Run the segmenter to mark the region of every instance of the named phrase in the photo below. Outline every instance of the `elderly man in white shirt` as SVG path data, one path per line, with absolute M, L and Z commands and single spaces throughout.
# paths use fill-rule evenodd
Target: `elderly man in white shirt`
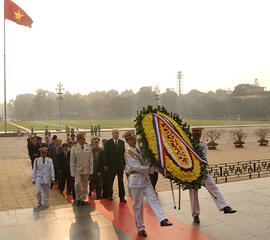
M 130 147 L 125 151 L 125 158 L 128 166 L 126 168 L 127 174 L 129 175 L 128 180 L 128 187 L 130 190 L 133 200 L 135 220 L 139 235 L 146 237 L 147 235 L 143 221 L 143 195 L 147 198 L 149 204 L 153 210 L 157 217 L 160 222 L 160 226 L 170 226 L 173 224 L 168 221 L 163 211 L 153 188 L 150 180 L 149 173 L 154 172 L 154 168 L 149 166 L 149 162 L 143 156 L 136 147 L 136 136 L 134 130 L 128 130 L 123 136 Z

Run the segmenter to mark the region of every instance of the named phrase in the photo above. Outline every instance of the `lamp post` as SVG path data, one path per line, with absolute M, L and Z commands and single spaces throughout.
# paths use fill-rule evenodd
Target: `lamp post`
M 231 98 L 232 92 L 230 88 L 229 88 L 227 92 L 228 98 L 228 125 L 230 128 L 231 124 Z
M 178 100 L 179 110 L 179 116 L 181 113 L 181 101 L 180 99 L 182 91 L 182 79 L 183 75 L 181 71 L 180 70 L 177 74 L 177 86 L 178 94 L 177 92 L 178 96 Z
M 61 123 L 62 119 L 62 115 L 61 102 L 63 99 L 62 95 L 65 94 L 62 92 L 66 89 L 63 88 L 63 85 L 60 81 L 57 85 L 57 88 L 56 89 L 58 97 L 57 96 L 59 111 L 59 129 L 60 133 L 62 129 Z
M 160 91 L 159 87 L 156 85 L 154 89 L 154 93 L 156 108 L 158 105 L 158 103 Z
M 180 96 L 182 92 L 182 82 L 181 82 L 183 75 L 181 71 L 180 70 L 177 74 L 177 82 L 178 92 L 178 96 Z

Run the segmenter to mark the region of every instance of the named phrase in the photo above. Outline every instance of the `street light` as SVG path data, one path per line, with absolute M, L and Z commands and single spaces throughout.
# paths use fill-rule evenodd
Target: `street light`
M 159 87 L 156 85 L 154 89 L 154 94 L 156 106 L 157 108 L 158 104 L 158 103 L 160 91 Z
M 181 82 L 183 75 L 181 71 L 180 70 L 177 74 L 177 84 L 178 92 L 178 96 L 180 96 L 182 92 L 182 82 Z
M 61 128 L 62 115 L 61 102 L 63 99 L 62 95 L 65 93 L 61 92 L 65 90 L 63 87 L 63 85 L 60 81 L 57 85 L 57 88 L 56 89 L 58 97 L 57 96 L 59 111 L 59 129 L 60 133 L 62 129 L 61 130 L 62 126 Z
M 231 126 L 231 100 L 232 90 L 229 88 L 227 92 L 228 98 L 228 126 Z
M 177 74 L 177 82 L 178 98 L 179 112 L 179 116 L 181 113 L 181 101 L 180 99 L 182 91 L 182 79 L 183 75 L 181 71 L 180 70 Z

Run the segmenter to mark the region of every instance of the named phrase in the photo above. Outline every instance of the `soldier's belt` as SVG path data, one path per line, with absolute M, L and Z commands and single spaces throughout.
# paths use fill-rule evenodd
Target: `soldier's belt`
M 139 173 L 137 171 L 133 171 L 133 170 L 129 172 L 130 175 L 133 174 Z

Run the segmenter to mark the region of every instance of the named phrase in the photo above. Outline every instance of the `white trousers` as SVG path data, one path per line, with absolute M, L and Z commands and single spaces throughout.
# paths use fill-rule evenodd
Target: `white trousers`
M 76 174 L 75 177 L 75 184 L 76 200 L 80 200 L 84 201 L 86 199 L 88 192 L 88 186 L 89 178 L 89 174 Z
M 223 196 L 217 187 L 212 178 L 210 174 L 208 172 L 207 179 L 204 180 L 204 185 L 206 189 L 207 189 L 215 203 L 218 209 L 220 210 L 227 206 L 228 206 Z M 198 197 L 198 190 L 192 189 L 189 190 L 191 208 L 192 216 L 193 217 L 200 214 L 199 200 Z
M 49 194 L 49 185 L 51 184 L 40 183 L 36 182 L 36 196 L 38 204 L 39 205 L 41 205 L 48 206 Z
M 166 217 L 162 209 L 158 199 L 151 184 L 152 183 L 148 183 L 145 188 L 130 188 L 131 193 L 133 200 L 133 204 L 135 219 L 135 223 L 137 227 L 138 231 L 144 230 L 145 228 L 143 222 L 143 197 L 145 196 L 149 204 L 156 215 L 159 221 L 163 221 Z

